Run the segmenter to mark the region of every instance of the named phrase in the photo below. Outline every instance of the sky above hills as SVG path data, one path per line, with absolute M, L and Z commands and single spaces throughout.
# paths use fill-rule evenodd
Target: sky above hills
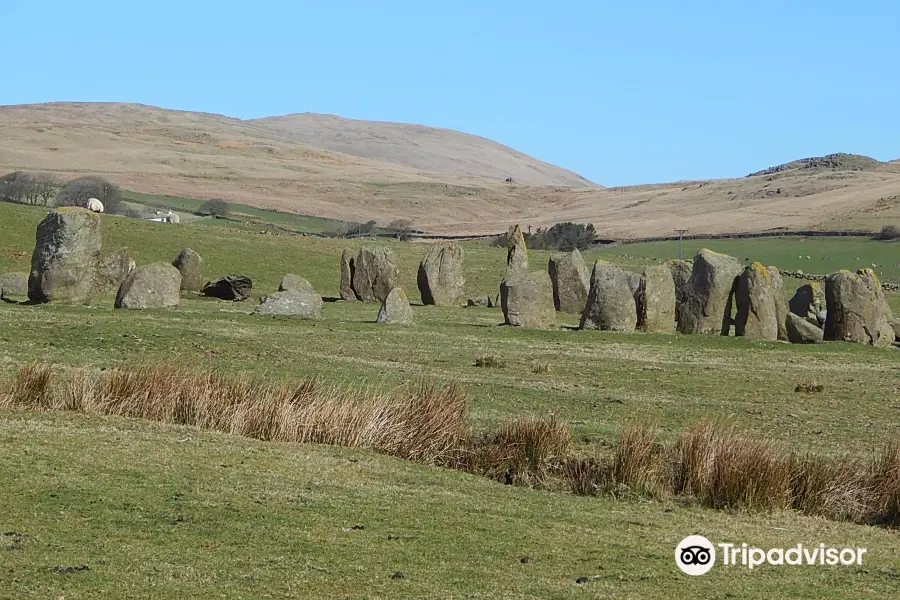
M 600 184 L 616 185 L 737 176 L 805 156 L 851 151 L 888 161 L 900 157 L 900 88 L 895 57 L 900 56 L 900 5 L 890 0 L 745 2 L 639 0 L 631 3 L 510 1 L 437 3 L 404 1 L 283 2 L 262 0 L 252 3 L 160 0 L 145 3 L 0 0 L 0 22 L 6 24 L 0 43 L 0 104 L 58 101 L 126 101 L 251 118 L 299 112 L 333 113 L 353 118 L 410 122 L 456 129 L 494 139 L 540 159 L 569 168 Z

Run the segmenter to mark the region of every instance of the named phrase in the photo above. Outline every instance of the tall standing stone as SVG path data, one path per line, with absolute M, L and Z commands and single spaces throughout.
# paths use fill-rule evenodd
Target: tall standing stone
M 352 249 L 347 248 L 342 249 L 341 262 L 340 297 L 346 301 L 357 301 L 359 298 L 353 289 L 353 280 L 355 259 L 352 253 Z
M 865 343 L 881 347 L 890 347 L 894 339 L 894 333 L 890 323 L 893 317 L 885 298 L 880 282 L 872 269 L 860 269 L 856 274 L 844 270 L 828 275 L 825 284 L 827 314 L 824 331 L 824 339 L 830 341 L 845 341 Z
M 189 248 L 184 248 L 178 254 L 172 264 L 175 267 L 180 271 L 182 277 L 181 290 L 189 292 L 198 292 L 202 289 L 204 282 L 202 270 L 203 259 L 198 253 Z
M 644 268 L 636 301 L 637 314 L 637 325 L 643 331 L 651 333 L 671 333 L 675 331 L 676 323 L 676 292 L 674 280 L 670 269 L 664 265 L 654 265 Z
M 115 309 L 141 309 L 164 308 L 177 306 L 180 300 L 181 274 L 173 265 L 161 263 L 156 263 L 135 268 L 127 277 L 118 290 L 115 302 Z
M 557 311 L 581 315 L 586 303 L 590 285 L 590 278 L 586 265 L 580 252 L 576 249 L 569 253 L 551 255 L 548 264 L 548 272 L 553 288 L 553 295 L 554 305 Z
M 378 313 L 376 320 L 377 323 L 405 325 L 412 325 L 412 310 L 405 292 L 399 287 L 393 287 L 383 301 Z
M 97 213 L 78 207 L 64 207 L 51 211 L 36 228 L 36 245 L 33 252 L 28 294 L 30 301 L 37 302 L 62 301 L 67 302 L 82 302 L 89 299 L 93 291 L 96 268 L 99 260 L 102 240 L 100 218 Z
M 727 333 L 730 329 L 732 318 L 731 314 L 734 289 L 736 285 L 736 280 L 743 270 L 743 266 L 736 258 L 703 248 L 694 259 L 691 276 L 685 299 L 679 312 L 678 330 L 683 333 Z
M 634 331 L 637 323 L 637 315 L 636 306 L 626 273 L 618 267 L 608 263 L 597 261 L 593 268 L 588 299 L 580 323 L 581 329 L 595 329 L 630 333 Z
M 510 274 L 502 281 L 500 288 L 500 301 L 506 324 L 518 327 L 535 328 L 541 328 L 552 327 L 555 323 L 555 308 L 553 302 L 552 286 L 549 275 L 545 272 L 518 271 Z
M 529 266 L 527 247 L 523 232 L 518 224 L 510 227 L 507 233 L 506 241 L 507 249 L 507 277 L 514 272 L 520 272 L 527 271 Z
M 784 280 L 780 270 L 774 266 L 766 266 L 773 287 L 777 325 L 777 339 L 783 341 L 789 341 L 787 325 L 789 310 L 784 291 Z
M 736 297 L 737 313 L 735 320 L 735 335 L 760 340 L 777 340 L 779 331 L 778 317 L 776 309 L 775 284 L 768 269 L 759 262 L 754 262 L 745 268 L 739 277 Z
M 459 304 L 465 292 L 464 253 L 463 249 L 456 244 L 446 244 L 434 245 L 423 258 L 418 268 L 417 281 L 423 304 L 441 306 L 455 306 Z
M 353 290 L 359 299 L 366 302 L 383 301 L 394 287 L 399 286 L 399 271 L 393 251 L 385 247 L 363 247 L 359 252 L 353 264 L 353 275 L 352 284 Z
M 688 261 L 673 259 L 665 262 L 665 264 L 671 272 L 674 281 L 676 297 L 676 324 L 680 319 L 680 314 L 681 308 L 689 294 L 690 288 L 690 280 L 693 265 L 692 261 Z

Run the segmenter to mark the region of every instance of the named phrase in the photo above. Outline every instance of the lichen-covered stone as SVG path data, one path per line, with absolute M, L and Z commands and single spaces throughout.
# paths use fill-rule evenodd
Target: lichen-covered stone
M 736 290 L 736 280 L 743 270 L 743 266 L 736 258 L 703 248 L 694 259 L 691 276 L 686 296 L 679 313 L 678 330 L 683 333 L 728 333 L 731 327 L 733 295 Z
M 754 262 L 745 268 L 739 277 L 736 297 L 737 313 L 735 320 L 735 335 L 748 337 L 752 339 L 773 341 L 778 339 L 778 316 L 776 306 L 776 285 L 767 268 L 759 262 Z
M 202 288 L 204 281 L 202 269 L 203 259 L 198 253 L 189 248 L 184 248 L 179 253 L 174 260 L 172 264 L 181 272 L 182 278 L 182 290 L 188 292 L 199 292 Z
M 593 268 L 588 299 L 580 323 L 581 329 L 595 329 L 630 333 L 635 330 L 637 322 L 637 313 L 636 306 L 626 273 L 617 266 L 597 260 Z
M 458 306 L 465 292 L 464 251 L 459 245 L 447 244 L 434 245 L 422 259 L 418 268 L 417 281 L 423 305 Z
M 555 323 L 555 308 L 553 303 L 552 286 L 549 276 L 546 272 L 519 271 L 509 275 L 501 284 L 500 292 L 500 301 L 506 324 L 518 327 L 535 328 L 543 328 L 552 327 Z
M 413 322 L 412 310 L 407 296 L 402 288 L 398 287 L 394 287 L 387 295 L 382 303 L 376 319 L 376 323 L 404 325 L 411 325 Z
M 135 268 L 124 281 L 118 291 L 115 302 L 115 309 L 144 309 L 165 308 L 177 306 L 180 301 L 181 275 L 178 269 L 170 264 L 160 263 L 156 263 Z
M 548 272 L 553 288 L 554 305 L 557 311 L 581 315 L 586 303 L 590 285 L 590 278 L 586 265 L 580 252 L 576 249 L 569 253 L 551 255 L 548 264 Z
M 637 326 L 643 331 L 653 333 L 671 333 L 675 331 L 676 323 L 676 294 L 674 281 L 670 269 L 664 265 L 653 265 L 645 268 L 642 274 L 636 300 L 637 318 Z
M 861 269 L 854 274 L 848 271 L 842 271 L 828 275 L 825 286 L 827 314 L 824 331 L 824 339 L 830 341 L 845 341 L 863 343 L 881 347 L 890 347 L 894 339 L 894 332 L 890 324 L 893 317 L 884 295 L 880 282 L 872 269 Z
M 33 252 L 28 294 L 30 300 L 34 302 L 60 301 L 65 302 L 83 302 L 90 298 L 94 289 L 94 280 L 102 242 L 100 218 L 98 214 L 79 207 L 63 207 L 51 211 L 38 225 L 36 233 L 36 244 Z

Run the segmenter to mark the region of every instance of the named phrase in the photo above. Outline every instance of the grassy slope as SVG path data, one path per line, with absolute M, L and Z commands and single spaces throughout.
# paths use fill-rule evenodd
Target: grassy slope
M 306 591 L 314 596 L 435 597 L 563 597 L 588 593 L 625 597 L 723 594 L 723 582 L 743 597 L 852 595 L 888 597 L 899 576 L 891 563 L 900 551 L 897 534 L 786 515 L 746 516 L 636 502 L 616 502 L 507 488 L 456 473 L 431 470 L 371 455 L 328 448 L 280 446 L 118 420 L 5 413 L 0 421 L 0 487 L 6 500 L 0 530 L 27 532 L 21 550 L 7 552 L 12 567 L 0 570 L 14 596 L 121 597 L 121 589 L 172 597 L 177 585 L 190 596 L 276 597 Z M 262 319 L 246 315 L 253 306 L 192 299 L 176 311 L 118 312 L 107 297 L 88 307 L 0 305 L 0 370 L 8 372 L 17 362 L 35 360 L 100 367 L 151 360 L 179 361 L 286 379 L 317 372 L 330 379 L 389 386 L 420 374 L 461 380 L 471 392 L 476 428 L 529 412 L 554 411 L 574 426 L 577 440 L 612 441 L 624 420 L 648 417 L 660 423 L 665 435 L 702 417 L 724 418 L 801 450 L 865 452 L 873 442 L 900 433 L 896 352 L 842 344 L 800 347 L 709 336 L 622 335 L 571 331 L 520 331 L 496 326 L 503 318 L 498 310 L 415 307 L 416 327 L 401 329 L 374 326 L 375 305 L 326 303 L 322 322 Z M 128 245 L 140 263 L 170 259 L 186 244 L 204 254 L 209 276 L 241 271 L 253 276 L 260 294 L 274 289 L 285 272 L 301 273 L 328 297 L 337 293 L 340 240 L 253 234 L 206 227 L 162 225 L 104 216 L 105 249 Z M 728 571 L 692 580 L 676 574 L 670 558 L 675 542 L 692 531 L 762 545 L 826 542 L 868 546 L 872 557 L 865 570 L 785 569 L 749 574 Z M 27 270 L 35 227 L 45 211 L 0 204 L 0 271 Z M 503 269 L 503 251 L 477 243 L 468 246 L 468 287 L 472 293 L 494 290 Z M 427 246 L 396 243 L 404 284 L 416 300 L 415 265 Z M 487 353 L 505 358 L 504 369 L 475 368 L 473 359 Z M 796 395 L 795 384 L 816 381 L 827 385 L 823 395 Z M 63 575 L 48 573 L 54 565 L 90 564 L 91 572 Z M 575 576 L 601 574 L 586 590 L 572 583 Z M 637 252 L 626 246 L 626 266 L 638 266 Z M 550 364 L 550 373 L 533 374 L 533 362 Z M 387 579 L 397 569 L 410 574 L 404 581 Z M 546 254 L 532 253 L 533 264 L 544 264 Z M 367 526 L 362 531 L 342 531 L 356 522 Z
M 0 596 L 70 598 L 425 598 L 710 597 L 728 592 L 743 598 L 799 597 L 816 598 L 890 597 L 899 576 L 893 561 L 898 549 L 895 533 L 779 514 L 763 516 L 737 515 L 650 503 L 623 504 L 613 500 L 553 494 L 508 487 L 455 472 L 431 469 L 365 453 L 325 447 L 282 445 L 114 419 L 91 419 L 68 415 L 41 415 L 6 412 L 0 422 L 0 481 L 6 501 L 0 521 L 3 530 L 26 534 L 18 544 L 11 535 L 2 540 L 17 548 L 3 553 Z M 765 547 L 803 543 L 866 544 L 870 554 L 864 569 L 763 569 L 753 572 L 719 569 L 700 579 L 680 575 L 672 563 L 673 546 L 687 533 L 697 531 L 719 540 L 743 540 Z M 56 574 L 56 567 L 89 565 L 89 572 Z M 596 575 L 600 578 L 579 586 L 575 578 Z M 390 577 L 400 570 L 407 578 Z

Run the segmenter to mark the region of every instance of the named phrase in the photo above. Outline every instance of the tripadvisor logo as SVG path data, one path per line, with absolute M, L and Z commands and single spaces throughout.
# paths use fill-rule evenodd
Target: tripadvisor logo
M 723 543 L 713 544 L 704 536 L 692 535 L 681 541 L 675 549 L 675 563 L 686 574 L 696 576 L 708 573 L 717 562 L 717 556 L 721 556 L 720 564 L 729 567 L 738 566 L 745 567 L 750 570 L 765 564 L 776 566 L 841 566 L 862 565 L 863 556 L 868 550 L 864 548 L 842 548 L 828 547 L 823 543 L 812 546 L 801 544 L 787 548 L 774 548 L 767 550 L 745 544 Z

